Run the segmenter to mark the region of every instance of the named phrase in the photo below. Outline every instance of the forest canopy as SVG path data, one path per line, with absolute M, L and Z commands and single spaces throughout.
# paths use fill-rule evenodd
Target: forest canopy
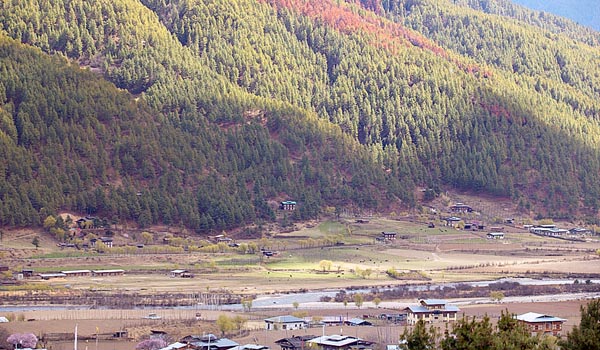
M 599 34 L 564 19 L 532 12 L 503 0 L 467 1 L 424 0 L 346 1 L 220 0 L 202 1 L 120 0 L 95 2 L 29 0 L 25 2 L 4 2 L 0 7 L 0 158 L 0 225 L 38 225 L 48 215 L 64 210 L 106 217 L 113 222 L 133 220 L 143 227 L 158 223 L 186 226 L 200 232 L 274 221 L 278 202 L 292 198 L 301 204 L 288 220 L 316 218 L 324 206 L 382 210 L 415 205 L 414 187 L 438 190 L 452 188 L 512 197 L 523 206 L 554 217 L 595 216 L 599 206 L 600 66 Z

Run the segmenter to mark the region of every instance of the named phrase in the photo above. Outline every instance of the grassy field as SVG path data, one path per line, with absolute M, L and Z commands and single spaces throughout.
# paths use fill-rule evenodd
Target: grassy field
M 385 273 L 389 270 L 418 272 L 432 281 L 464 281 L 503 276 L 542 273 L 596 273 L 600 265 L 596 251 L 600 246 L 597 239 L 578 242 L 539 237 L 516 227 L 505 227 L 506 239 L 499 241 L 485 239 L 486 231 L 465 231 L 436 224 L 436 228 L 429 228 L 422 222 L 381 218 L 369 218 L 368 222 L 358 223 L 354 220 L 330 220 L 303 226 L 293 232 L 275 233 L 259 240 L 236 240 L 240 244 L 246 243 L 269 247 L 277 253 L 269 258 L 260 253 L 246 254 L 233 248 L 226 248 L 217 253 L 195 251 L 178 254 L 150 254 L 152 247 L 127 254 L 98 253 L 59 248 L 54 240 L 43 232 L 6 232 L 0 245 L 0 254 L 14 272 L 26 267 L 42 273 L 78 269 L 125 269 L 126 276 L 97 278 L 81 277 L 38 282 L 57 287 L 67 285 L 71 288 L 96 288 L 133 289 L 142 287 L 148 290 L 177 290 L 181 288 L 221 288 L 240 292 L 278 290 L 295 290 L 305 288 L 329 288 L 350 285 L 375 285 L 419 282 L 394 280 Z M 174 279 L 167 276 L 171 269 L 187 269 L 196 275 L 194 279 Z M 383 231 L 397 231 L 397 240 L 388 242 L 376 241 Z M 38 250 L 31 243 L 34 236 L 40 237 L 41 245 Z M 320 264 L 324 260 L 330 261 L 326 268 Z
M 436 222 L 436 228 L 428 228 L 426 222 L 377 218 L 369 218 L 368 223 L 358 223 L 353 219 L 331 220 L 299 226 L 297 230 L 283 233 L 273 232 L 258 240 L 237 239 L 236 243 L 266 247 L 276 253 L 269 258 L 258 251 L 248 255 L 233 248 L 222 249 L 215 253 L 196 251 L 173 254 L 151 254 L 152 249 L 163 247 L 158 244 L 126 254 L 88 252 L 58 247 L 56 241 L 43 232 L 12 231 L 5 234 L 0 244 L 0 260 L 12 270 L 4 275 L 26 268 L 39 273 L 81 269 L 122 269 L 127 272 L 122 276 L 60 278 L 46 281 L 32 279 L 20 286 L 0 287 L 0 300 L 3 292 L 24 295 L 32 290 L 46 288 L 61 292 L 76 293 L 81 290 L 117 291 L 150 294 L 159 292 L 214 293 L 223 290 L 248 296 L 332 288 L 391 286 L 416 283 L 434 283 L 491 280 L 511 276 L 548 276 L 557 278 L 571 274 L 596 276 L 600 270 L 600 260 L 596 250 L 600 248 L 600 242 L 595 236 L 582 243 L 535 236 L 518 227 L 505 227 L 505 240 L 499 241 L 485 239 L 487 231 L 465 231 L 443 226 Z M 144 320 L 149 310 L 76 310 L 16 312 L 12 316 L 36 321 L 19 321 L 9 324 L 10 330 L 42 332 L 70 332 L 78 323 L 81 334 L 92 334 L 99 324 L 102 332 L 128 328 L 135 339 L 158 328 L 187 334 L 218 331 L 213 321 L 224 311 L 202 310 L 203 321 L 195 320 L 196 310 L 162 310 L 156 310 L 164 319 L 160 321 Z M 568 318 L 568 328 L 577 323 L 580 301 L 563 303 L 470 305 L 464 308 L 464 315 L 496 314 L 507 309 L 516 312 L 538 311 Z M 310 305 L 301 305 L 300 310 L 311 315 L 349 315 L 378 314 L 385 311 L 394 312 L 415 300 L 386 300 L 381 304 L 390 309 L 375 308 L 370 302 L 362 309 L 331 304 L 312 309 Z M 258 341 L 274 347 L 274 340 L 289 335 L 284 333 L 266 333 L 262 329 L 234 339 L 243 344 Z M 243 314 L 259 329 L 264 317 L 293 313 L 298 310 L 283 306 Z M 343 329 L 380 342 L 376 337 L 393 328 L 387 327 Z M 100 343 L 100 348 L 131 349 L 136 345 L 131 342 Z M 168 272 L 174 269 L 186 269 L 194 274 L 194 278 L 171 278 Z M 394 231 L 398 233 L 396 241 L 384 242 L 376 240 L 383 231 Z M 405 280 L 394 279 L 385 272 L 392 269 L 407 276 Z M 31 244 L 34 236 L 40 237 L 41 246 L 37 249 Z M 55 344 L 53 349 L 70 349 L 68 342 L 61 345 Z M 401 329 L 395 326 L 393 336 L 396 340 Z M 324 330 L 330 334 L 341 331 L 332 328 Z M 120 242 L 137 243 L 118 236 Z M 323 259 L 331 263 L 322 264 Z

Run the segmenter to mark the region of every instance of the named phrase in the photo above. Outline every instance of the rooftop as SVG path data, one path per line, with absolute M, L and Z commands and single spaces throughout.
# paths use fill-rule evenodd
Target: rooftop
M 265 322 L 280 323 L 294 323 L 305 322 L 305 320 L 294 316 L 288 315 L 284 315 L 286 316 L 278 316 L 265 319 Z
M 560 318 L 554 316 L 536 313 L 532 312 L 531 312 L 526 313 L 521 315 L 517 315 L 515 318 L 522 321 L 531 323 L 544 322 L 563 322 L 567 320 Z
M 323 345 L 340 347 L 363 341 L 364 342 L 361 338 L 354 337 L 345 335 L 328 335 L 324 336 L 318 337 L 308 341 L 308 343 L 320 344 Z

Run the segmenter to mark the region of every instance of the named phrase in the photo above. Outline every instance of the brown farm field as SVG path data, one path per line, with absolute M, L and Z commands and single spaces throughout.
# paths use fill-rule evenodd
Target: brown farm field
M 485 237 L 489 230 L 471 231 L 444 226 L 443 222 L 430 215 L 412 215 L 393 218 L 370 217 L 359 223 L 354 217 L 303 224 L 285 232 L 268 232 L 259 239 L 242 239 L 232 233 L 228 235 L 238 247 L 211 243 L 208 237 L 182 236 L 184 244 L 191 249 L 164 243 L 165 229 L 148 230 L 153 238 L 138 249 L 140 233 L 117 231 L 115 239 L 119 246 L 101 253 L 90 250 L 60 247 L 55 239 L 41 230 L 4 230 L 0 246 L 0 265 L 6 266 L 0 288 L 0 301 L 11 295 L 30 295 L 38 292 L 75 294 L 98 290 L 107 293 L 131 293 L 145 295 L 174 292 L 199 293 L 226 292 L 248 298 L 283 293 L 365 287 L 391 287 L 407 285 L 492 280 L 508 277 L 517 277 L 594 280 L 600 277 L 600 240 L 594 235 L 581 240 L 567 240 L 536 236 L 523 229 L 521 224 L 501 225 L 506 239 L 490 240 Z M 111 332 L 127 327 L 134 342 L 149 333 L 149 329 L 168 329 L 174 332 L 204 333 L 217 331 L 214 321 L 222 313 L 233 313 L 216 309 L 202 310 L 202 321 L 195 320 L 195 310 L 161 309 L 162 321 L 143 320 L 149 310 L 99 310 L 11 311 L 0 303 L 0 316 L 9 316 L 15 321 L 1 327 L 10 331 L 31 329 L 35 333 L 70 333 L 77 323 L 82 334 L 94 334 L 96 327 Z M 263 318 L 273 315 L 300 312 L 310 316 L 343 314 L 347 316 L 383 313 L 387 309 L 396 312 L 415 300 L 385 299 L 379 307 L 368 301 L 362 308 L 334 303 L 305 303 L 297 309 L 289 305 L 277 305 L 244 312 L 249 328 L 260 326 Z M 504 303 L 482 303 L 481 299 L 463 302 L 460 306 L 466 316 L 498 315 L 502 310 L 518 313 L 530 311 L 549 313 L 568 319 L 567 328 L 578 323 L 579 308 L 585 301 L 578 295 L 577 300 L 528 303 L 526 299 Z M 59 278 L 44 280 L 34 277 L 8 283 L 25 268 L 40 273 L 80 270 L 122 269 L 126 272 L 121 276 L 94 276 Z M 264 342 L 269 344 L 287 334 L 248 330 L 251 332 L 230 336 L 241 343 Z M 348 329 L 363 337 L 389 337 L 397 339 L 402 330 L 398 326 L 382 325 L 380 330 Z M 131 342 L 108 342 L 99 348 L 133 349 L 136 344 Z M 182 268 L 193 274 L 193 278 L 172 278 L 169 271 Z M 397 240 L 383 241 L 377 239 L 383 231 L 397 232 Z M 69 349 L 69 343 L 57 344 L 52 349 Z M 31 242 L 35 236 L 40 237 L 40 246 L 35 248 Z M 560 223 L 563 227 L 576 226 L 572 223 Z M 428 223 L 433 221 L 436 228 L 428 228 Z M 90 343 L 86 346 L 93 350 L 95 344 Z M 260 248 L 273 254 L 262 254 Z M 320 327 L 312 333 L 320 334 Z M 241 248 L 254 246 L 259 249 Z M 332 329 L 327 333 L 338 333 Z

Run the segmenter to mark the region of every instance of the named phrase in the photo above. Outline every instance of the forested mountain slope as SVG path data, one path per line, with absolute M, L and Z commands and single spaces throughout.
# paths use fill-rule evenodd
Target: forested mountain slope
M 201 231 L 229 228 L 253 222 L 273 220 L 274 214 L 266 199 L 287 195 L 302 200 L 303 206 L 294 214 L 299 218 L 314 217 L 323 203 L 354 203 L 373 208 L 377 206 L 380 193 L 388 193 L 391 199 L 399 200 L 400 186 L 372 161 L 367 151 L 336 129 L 296 109 L 280 104 L 254 110 L 252 115 L 234 115 L 238 120 L 228 120 L 226 125 L 209 123 L 205 115 L 197 115 L 174 125 L 140 99 L 136 101 L 127 93 L 118 90 L 92 73 L 81 70 L 59 57 L 53 58 L 1 36 L 0 45 L 0 88 L 1 96 L 0 153 L 3 176 L 0 180 L 1 218 L 2 225 L 38 224 L 49 214 L 65 209 L 107 217 L 114 221 L 135 219 L 142 227 L 153 223 L 180 224 Z M 350 185 L 359 181 L 366 189 L 377 183 L 374 191 L 357 191 Z M 264 107 L 257 100 L 255 107 Z
M 7 35 L 42 51 L 29 50 L 5 38 L 0 81 L 6 92 L 2 108 L 6 159 L 27 159 L 7 164 L 0 188 L 0 222 L 10 225 L 36 223 L 46 214 L 67 208 L 118 219 L 135 219 L 142 225 L 160 222 L 184 224 L 200 231 L 238 226 L 258 220 L 273 220 L 273 211 L 266 201 L 293 198 L 302 202 L 297 218 L 314 217 L 322 206 L 380 207 L 389 200 L 412 206 L 411 192 L 416 184 L 436 190 L 448 186 L 511 196 L 524 206 L 537 205 L 538 210 L 557 216 L 596 212 L 600 193 L 599 170 L 600 51 L 595 31 L 578 35 L 575 29 L 557 33 L 560 22 L 530 15 L 501 1 L 478 1 L 495 5 L 479 9 L 466 1 L 412 0 L 350 2 L 275 0 L 174 0 L 62 1 L 31 0 L 0 5 L 0 22 Z M 45 57 L 42 52 L 60 55 L 104 77 L 136 98 L 106 86 L 95 75 L 67 65 L 65 60 Z M 13 51 L 36 56 L 37 63 L 26 60 L 16 61 Z

